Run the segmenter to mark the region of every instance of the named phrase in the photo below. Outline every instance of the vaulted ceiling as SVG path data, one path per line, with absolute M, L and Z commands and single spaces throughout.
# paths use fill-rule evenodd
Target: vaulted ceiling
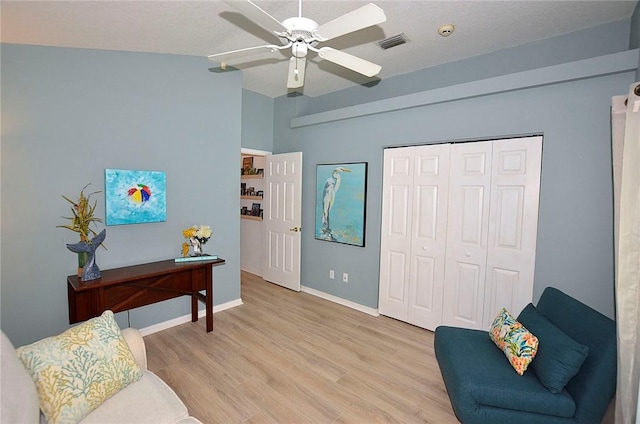
M 598 25 L 630 18 L 638 1 L 489 1 L 485 0 L 467 1 L 371 0 L 385 11 L 387 19 L 384 23 L 322 43 L 381 65 L 383 69 L 377 77 L 367 78 L 320 58 L 314 54 L 309 54 L 303 94 L 317 96 L 352 86 L 407 73 L 421 69 Z M 266 44 L 279 44 L 277 38 L 241 14 L 230 3 L 237 1 L 6 1 L 1 3 L 1 42 L 8 43 L 202 56 Z M 254 56 L 228 64 L 243 71 L 243 87 L 271 97 L 287 94 L 286 82 L 289 55 L 284 50 L 282 55 L 264 57 Z M 322 24 L 368 3 L 364 1 L 302 0 L 302 15 Z M 253 0 L 265 11 L 280 21 L 298 15 L 299 1 Z M 410 39 L 408 43 L 383 51 L 375 42 L 403 32 Z M 445 24 L 453 24 L 456 30 L 448 38 L 438 35 L 438 28 Z M 216 68 L 215 64 L 207 62 L 202 66 Z

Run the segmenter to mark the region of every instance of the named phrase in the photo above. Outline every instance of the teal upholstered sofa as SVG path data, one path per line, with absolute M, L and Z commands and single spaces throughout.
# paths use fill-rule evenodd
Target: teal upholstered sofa
M 522 376 L 516 373 L 502 351 L 491 340 L 487 331 L 472 330 L 441 326 L 436 329 L 434 344 L 436 357 L 456 416 L 464 424 L 485 423 L 538 423 L 542 424 L 565 423 L 600 423 L 615 392 L 617 359 L 615 322 L 557 289 L 547 287 L 543 293 L 537 306 L 530 305 L 516 318 L 539 339 L 538 353 Z

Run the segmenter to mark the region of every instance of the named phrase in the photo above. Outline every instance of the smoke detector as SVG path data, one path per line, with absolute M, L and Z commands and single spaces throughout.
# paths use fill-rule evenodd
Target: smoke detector
M 452 24 L 447 24 L 440 26 L 438 29 L 438 33 L 443 37 L 447 37 L 453 33 L 456 27 Z

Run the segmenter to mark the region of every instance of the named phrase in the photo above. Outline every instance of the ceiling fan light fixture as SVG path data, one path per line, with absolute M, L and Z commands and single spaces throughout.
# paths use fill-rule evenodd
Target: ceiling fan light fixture
M 303 58 L 307 56 L 308 50 L 307 44 L 303 42 L 294 42 L 292 48 L 292 53 L 294 57 L 299 58 Z

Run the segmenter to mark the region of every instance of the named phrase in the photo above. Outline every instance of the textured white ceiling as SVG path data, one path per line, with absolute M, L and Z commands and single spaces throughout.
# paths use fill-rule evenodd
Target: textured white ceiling
M 631 17 L 637 1 L 485 1 L 435 1 L 371 0 L 386 12 L 387 22 L 320 44 L 337 48 L 381 65 L 382 70 L 378 77 L 383 79 L 448 62 Z M 205 56 L 230 50 L 267 44 L 278 44 L 278 39 L 240 14 L 226 2 L 218 1 L 4 1 L 0 2 L 1 20 L 1 42 L 8 43 Z M 243 62 L 229 62 L 235 67 L 243 70 L 243 87 L 271 97 L 287 94 L 286 81 L 289 58 L 283 55 L 282 59 L 251 57 Z M 321 59 L 310 52 L 303 94 L 314 97 L 372 80 Z M 302 0 L 303 15 L 322 24 L 369 2 L 363 1 Z M 280 21 L 298 14 L 298 1 L 253 0 L 262 8 Z M 407 44 L 384 51 L 377 47 L 374 42 L 396 34 L 403 31 L 411 41 Z M 437 27 L 450 23 L 457 28 L 452 36 L 444 39 L 437 34 Z

